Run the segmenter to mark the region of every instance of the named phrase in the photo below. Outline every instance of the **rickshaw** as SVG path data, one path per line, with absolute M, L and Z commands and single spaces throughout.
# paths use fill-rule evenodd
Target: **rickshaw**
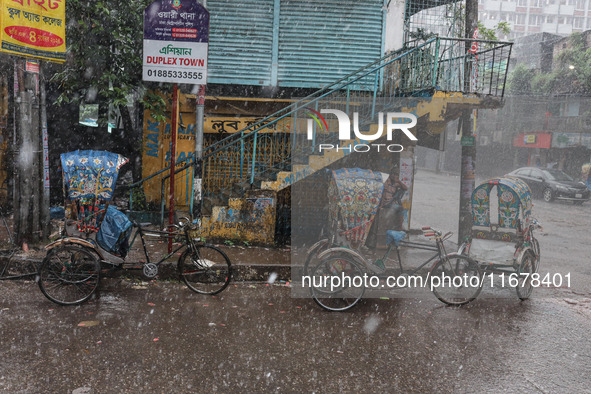
M 430 227 L 423 227 L 423 235 L 435 241 L 436 245 L 410 241 L 405 231 L 389 230 L 384 233 L 388 247 L 383 256 L 374 260 L 367 257 L 364 245 L 379 207 L 384 185 L 384 181 L 381 173 L 357 168 L 345 168 L 332 171 L 328 191 L 328 237 L 314 244 L 308 251 L 302 273 L 302 288 L 309 284 L 311 296 L 318 305 L 329 311 L 344 311 L 353 307 L 363 296 L 366 290 L 365 286 L 357 286 L 352 282 L 333 287 L 333 279 L 344 277 L 351 278 L 360 278 L 370 275 L 382 279 L 386 278 L 385 274 L 403 276 L 415 275 L 430 263 L 427 278 L 444 274 L 450 277 L 461 276 L 481 278 L 481 273 L 477 263 L 468 257 L 455 253 L 447 253 L 443 242 L 451 237 L 452 232 L 444 234 Z M 435 295 L 442 301 L 451 305 L 462 305 L 475 299 L 480 291 L 480 287 L 465 286 L 461 288 L 445 289 L 431 287 Z M 403 269 L 400 247 L 405 247 L 430 251 L 434 254 L 414 270 L 407 272 Z M 391 266 L 387 272 L 385 264 L 393 250 L 397 252 L 398 272 L 394 272 Z
M 47 254 L 39 267 L 36 279 L 43 294 L 52 301 L 61 305 L 76 305 L 87 301 L 96 291 L 103 273 L 136 265 L 137 262 L 125 262 L 128 252 L 139 234 L 146 260 L 142 266 L 144 277 L 155 278 L 161 263 L 185 248 L 178 261 L 178 273 L 190 289 L 201 294 L 217 294 L 228 286 L 231 276 L 231 263 L 225 253 L 214 246 L 201 243 L 190 235 L 196 226 L 187 218 L 181 218 L 181 222 L 168 231 L 160 231 L 145 228 L 149 223 L 138 224 L 110 204 L 120 169 L 128 160 L 119 154 L 103 151 L 86 150 L 61 154 L 62 176 L 64 189 L 65 219 L 62 237 L 46 246 Z M 171 238 L 179 241 L 180 245 L 157 262 L 151 262 L 146 247 L 145 235 L 167 240 Z M 135 236 L 128 242 L 135 227 Z
M 522 300 L 529 298 L 533 289 L 532 282 L 532 276 L 538 272 L 540 260 L 540 249 L 538 240 L 534 236 L 534 230 L 541 227 L 537 221 L 532 218 L 532 198 L 530 189 L 524 181 L 514 177 L 500 177 L 487 180 L 474 189 L 471 199 L 472 221 L 471 235 L 459 248 L 458 252 L 469 256 L 478 262 L 484 274 L 500 274 L 504 279 L 509 278 L 504 284 L 516 283 L 515 287 L 518 297 Z M 497 217 L 493 217 L 495 205 L 498 211 Z

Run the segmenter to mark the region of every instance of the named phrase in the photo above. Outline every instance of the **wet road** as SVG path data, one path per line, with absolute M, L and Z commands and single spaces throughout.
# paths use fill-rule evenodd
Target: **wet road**
M 113 279 L 105 282 L 99 299 L 78 307 L 57 307 L 43 297 L 33 282 L 0 282 L 3 298 L 0 302 L 0 390 L 8 392 L 42 392 L 49 388 L 54 392 L 213 392 L 373 392 L 377 391 L 430 392 L 589 392 L 588 380 L 591 362 L 591 343 L 588 338 L 591 321 L 591 303 L 574 300 L 562 289 L 545 289 L 552 297 L 536 297 L 525 303 L 512 299 L 482 299 L 464 308 L 445 307 L 434 298 L 425 300 L 364 300 L 352 312 L 332 313 L 323 311 L 310 300 L 291 298 L 289 287 L 242 284 L 232 286 L 215 298 L 195 295 L 179 284 L 171 282 L 132 287 L 131 283 Z
M 508 289 L 502 299 L 482 296 L 465 308 L 446 308 L 430 294 L 419 299 L 366 299 L 348 313 L 327 313 L 307 299 L 292 298 L 289 287 L 257 283 L 232 285 L 218 297 L 201 297 L 175 282 L 161 282 L 138 286 L 116 278 L 103 282 L 99 299 L 79 307 L 61 308 L 46 300 L 33 282 L 0 282 L 0 391 L 11 392 L 174 392 L 395 392 L 541 392 L 545 393 L 590 392 L 591 360 L 591 266 L 589 259 L 591 204 L 547 203 L 535 201 L 534 214 L 545 227 L 539 237 L 542 253 L 541 273 L 571 273 L 572 287 L 535 289 L 531 299 L 523 303 Z M 412 226 L 427 224 L 443 229 L 456 231 L 459 178 L 418 171 Z

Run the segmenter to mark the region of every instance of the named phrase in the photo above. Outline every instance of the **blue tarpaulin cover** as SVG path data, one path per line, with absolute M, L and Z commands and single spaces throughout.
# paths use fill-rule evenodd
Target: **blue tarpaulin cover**
M 100 247 L 111 253 L 113 253 L 124 256 L 127 254 L 128 246 L 128 242 L 132 229 L 132 224 L 125 214 L 119 211 L 114 206 L 109 206 L 103 221 L 97 234 L 97 241 Z

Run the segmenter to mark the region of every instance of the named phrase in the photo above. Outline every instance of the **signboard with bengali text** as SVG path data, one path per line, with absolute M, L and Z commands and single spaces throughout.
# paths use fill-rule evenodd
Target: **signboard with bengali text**
M 65 62 L 66 56 L 65 29 L 65 0 L 0 0 L 0 50 L 6 53 L 61 63 Z
M 207 68 L 209 15 L 208 11 L 195 0 L 156 0 L 144 10 L 143 72 L 143 80 L 147 81 L 194 84 L 205 84 L 207 77 Z

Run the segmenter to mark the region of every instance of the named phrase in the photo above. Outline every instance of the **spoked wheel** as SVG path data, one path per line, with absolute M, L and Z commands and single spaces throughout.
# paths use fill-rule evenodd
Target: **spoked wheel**
M 553 189 L 547 188 L 543 191 L 543 199 L 545 202 L 549 202 L 553 201 L 554 197 L 554 194 L 552 190 Z
M 435 296 L 441 301 L 449 305 L 459 306 L 469 303 L 477 297 L 482 289 L 482 275 L 477 262 L 465 256 L 459 255 L 448 255 L 436 263 L 430 271 L 430 285 Z
M 355 278 L 364 276 L 364 271 L 361 265 L 352 258 L 348 256 L 337 255 L 325 257 L 312 271 L 311 276 L 310 290 L 313 298 L 316 303 L 323 308 L 330 311 L 344 311 L 351 308 L 361 299 L 366 289 L 362 286 L 355 286 Z
M 231 262 L 225 253 L 219 249 L 211 245 L 199 245 L 195 251 L 188 249 L 180 256 L 178 263 L 178 270 L 180 275 L 187 286 L 192 290 L 200 294 L 211 295 L 217 294 L 224 290 L 230 282 L 232 273 Z
M 75 305 L 80 304 L 88 300 L 96 290 L 98 286 L 100 278 L 100 262 L 91 251 L 77 246 L 69 245 L 52 248 L 43 261 L 39 269 L 37 279 L 40 289 L 47 298 L 56 303 L 62 305 Z
M 532 280 L 532 276 L 535 272 L 536 266 L 536 258 L 534 254 L 531 250 L 527 250 L 524 254 L 519 268 L 518 275 L 518 284 L 516 287 L 517 296 L 522 300 L 525 300 L 529 298 L 533 290 Z
M 322 239 L 310 247 L 306 256 L 305 263 L 303 267 L 302 276 L 310 275 L 310 270 L 316 266 L 319 262 L 317 259 L 318 255 L 329 248 L 330 244 L 328 239 Z
M 535 256 L 535 260 L 534 273 L 539 271 L 540 261 L 541 255 L 539 243 L 536 238 L 532 237 L 531 241 L 531 245 L 533 252 Z

